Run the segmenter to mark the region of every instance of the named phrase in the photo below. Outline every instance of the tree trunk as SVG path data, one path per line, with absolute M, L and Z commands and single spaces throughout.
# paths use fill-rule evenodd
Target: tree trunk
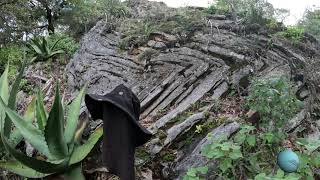
M 45 7 L 47 15 L 46 16 L 48 23 L 48 29 L 47 27 L 49 34 L 54 34 L 55 30 L 54 26 L 53 17 L 52 10 L 47 6 Z

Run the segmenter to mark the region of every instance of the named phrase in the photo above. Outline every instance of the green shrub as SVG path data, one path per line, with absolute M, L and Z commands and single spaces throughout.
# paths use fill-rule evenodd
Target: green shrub
M 282 128 L 288 120 L 294 116 L 302 105 L 295 95 L 293 86 L 287 78 L 283 77 L 271 77 L 269 78 L 259 78 L 253 79 L 252 83 L 249 90 L 249 95 L 247 98 L 247 104 L 249 108 L 256 111 L 260 114 L 261 118 L 261 122 L 262 127 L 267 127 L 272 123 L 274 127 Z
M 79 43 L 76 42 L 72 37 L 65 34 L 61 34 L 57 33 L 56 34 L 50 35 L 48 39 L 50 40 L 48 42 L 49 46 L 53 46 L 54 45 L 53 43 L 57 41 L 59 42 L 55 45 L 56 49 L 60 49 L 64 51 L 69 58 L 73 56 L 73 55 L 79 47 Z
M 120 42 L 119 41 L 118 47 L 123 50 L 124 50 L 129 47 L 136 46 L 140 46 L 146 44 L 148 40 L 151 33 L 155 30 L 153 25 L 151 23 L 143 21 L 137 21 L 133 20 L 135 21 L 130 21 L 122 27 L 123 35 L 124 36 Z
M 240 129 L 232 138 L 228 139 L 227 137 L 223 136 L 219 138 L 214 137 L 214 143 L 208 145 L 203 148 L 201 154 L 209 159 L 218 161 L 218 165 L 212 178 L 238 179 L 234 177 L 246 177 L 250 179 L 261 180 L 269 179 L 282 180 L 297 180 L 307 176 L 307 179 L 314 179 L 313 171 L 320 167 L 320 154 L 317 150 L 320 146 L 320 140 L 308 140 L 303 138 L 299 138 L 295 141 L 294 148 L 299 156 L 300 162 L 297 172 L 288 174 L 284 174 L 284 172 L 279 169 L 275 172 L 276 168 L 277 154 L 285 149 L 281 142 L 287 138 L 287 134 L 283 132 L 271 132 L 258 130 L 254 126 L 243 124 L 245 125 L 241 125 Z M 203 173 L 196 168 L 190 168 L 185 177 L 185 179 L 190 179 L 195 180 L 201 179 L 202 175 L 207 173 L 209 167 L 205 166 L 199 168 L 208 168 Z
M 227 1 L 225 0 L 217 0 L 215 4 L 211 4 L 206 10 L 207 13 L 212 14 L 225 14 L 230 12 L 229 5 Z
M 18 45 L 12 44 L 4 47 L 0 48 L 0 72 L 1 74 L 4 70 L 7 63 L 10 62 L 9 79 L 13 79 L 11 78 L 17 73 L 18 69 L 18 68 L 21 64 L 21 59 L 23 59 L 23 48 L 19 47 Z
M 284 31 L 278 33 L 279 36 L 286 38 L 290 40 L 295 44 L 298 44 L 302 40 L 304 33 L 304 28 L 295 26 L 290 26 L 292 27 L 289 27 Z

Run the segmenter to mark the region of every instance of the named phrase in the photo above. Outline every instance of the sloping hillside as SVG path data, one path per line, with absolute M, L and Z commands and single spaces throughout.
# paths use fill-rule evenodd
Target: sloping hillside
M 104 94 L 111 91 L 116 86 L 123 83 L 131 88 L 138 96 L 141 102 L 141 123 L 149 129 L 154 135 L 153 139 L 144 147 L 140 148 L 137 152 L 136 162 L 139 170 L 137 175 L 146 177 L 152 173 L 153 179 L 173 179 L 183 177 L 191 167 L 210 166 L 209 171 L 214 170 L 217 163 L 201 155 L 202 148 L 223 135 L 231 136 L 239 130 L 241 124 L 255 118 L 248 115 L 249 109 L 244 106 L 252 77 L 262 78 L 278 76 L 284 76 L 291 80 L 297 89 L 297 97 L 306 104 L 295 121 L 287 126 L 287 132 L 293 132 L 297 126 L 308 120 L 310 98 L 314 100 L 310 94 L 317 94 L 319 88 L 312 86 L 313 79 L 305 71 L 315 60 L 320 58 L 320 43 L 308 33 L 304 35 L 300 42 L 296 43 L 275 34 L 286 29 L 280 24 L 276 29 L 269 29 L 258 24 L 244 25 L 241 20 L 235 21 L 228 15 L 210 15 L 200 8 L 171 9 L 162 3 L 134 0 L 135 4 L 129 4 L 131 17 L 109 21 L 107 17 L 102 19 L 83 37 L 80 48 L 66 68 L 68 91 L 73 95 L 83 86 L 85 82 L 90 81 L 88 93 Z M 99 164 L 89 168 L 97 171 L 86 171 L 93 176 L 99 172 Z M 120 22 L 120 26 L 113 26 L 113 21 Z M 91 122 L 91 126 L 96 126 L 100 122 Z M 315 87 L 311 93 L 310 87 Z M 213 135 L 214 139 L 208 138 Z

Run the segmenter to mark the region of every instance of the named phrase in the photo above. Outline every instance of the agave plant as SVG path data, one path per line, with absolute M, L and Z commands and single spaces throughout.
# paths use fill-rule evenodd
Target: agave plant
M 3 74 L 1 75 L 0 80 L 0 96 L 3 100 L 6 105 L 12 110 L 16 110 L 16 98 L 21 80 L 22 80 L 23 75 L 26 65 L 26 61 L 24 61 L 18 75 L 17 76 L 13 84 L 12 83 L 11 91 L 10 91 L 8 79 L 9 66 L 9 62 Z M 3 108 L 0 108 L 0 120 L 3 124 L 2 125 L 3 129 L 1 129 L 6 137 L 10 137 L 11 140 L 13 145 L 16 146 L 23 138 L 20 132 L 16 129 L 12 130 L 12 124 L 5 112 Z M 33 100 L 28 107 L 24 115 L 25 119 L 30 122 L 32 111 L 32 105 L 34 101 L 35 100 Z M 4 150 L 2 145 L 1 147 L 0 145 L 0 150 Z
M 32 52 L 34 57 L 33 56 L 32 62 L 42 61 L 46 61 L 51 58 L 57 55 L 65 53 L 63 52 L 65 51 L 56 49 L 56 46 L 61 39 L 58 40 L 54 42 L 52 46 L 49 45 L 49 41 L 47 37 L 43 37 L 40 39 L 32 39 L 31 42 L 27 44 L 28 49 Z
M 84 144 L 80 144 L 82 132 L 85 127 L 85 121 L 78 127 L 78 120 L 81 104 L 85 91 L 84 87 L 68 108 L 67 118 L 65 120 L 64 111 L 59 92 L 59 84 L 57 82 L 54 103 L 49 113 L 46 112 L 43 102 L 42 92 L 39 90 L 34 100 L 30 104 L 24 117 L 21 116 L 10 107 L 7 98 L 8 91 L 2 86 L 7 86 L 6 77 L 6 71 L 0 80 L 0 84 L 5 84 L 0 87 L 0 96 L 1 137 L 2 143 L 9 154 L 13 156 L 15 160 L 12 160 L 0 162 L 0 167 L 25 177 L 34 178 L 39 178 L 54 174 L 61 174 L 70 179 L 84 179 L 81 169 L 81 161 L 89 154 L 91 150 L 98 141 L 102 135 L 102 128 L 98 128 L 91 134 L 89 138 Z M 15 149 L 15 144 L 5 135 L 6 123 L 13 122 L 18 133 L 39 152 L 36 157 L 30 157 L 20 151 Z

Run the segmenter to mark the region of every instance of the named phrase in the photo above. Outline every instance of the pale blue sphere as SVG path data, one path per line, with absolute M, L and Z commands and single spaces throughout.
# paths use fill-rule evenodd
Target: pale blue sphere
M 277 163 L 282 170 L 288 173 L 290 173 L 294 172 L 298 169 L 299 163 L 299 159 L 298 155 L 291 150 L 285 150 L 281 152 L 278 155 L 277 159 Z

